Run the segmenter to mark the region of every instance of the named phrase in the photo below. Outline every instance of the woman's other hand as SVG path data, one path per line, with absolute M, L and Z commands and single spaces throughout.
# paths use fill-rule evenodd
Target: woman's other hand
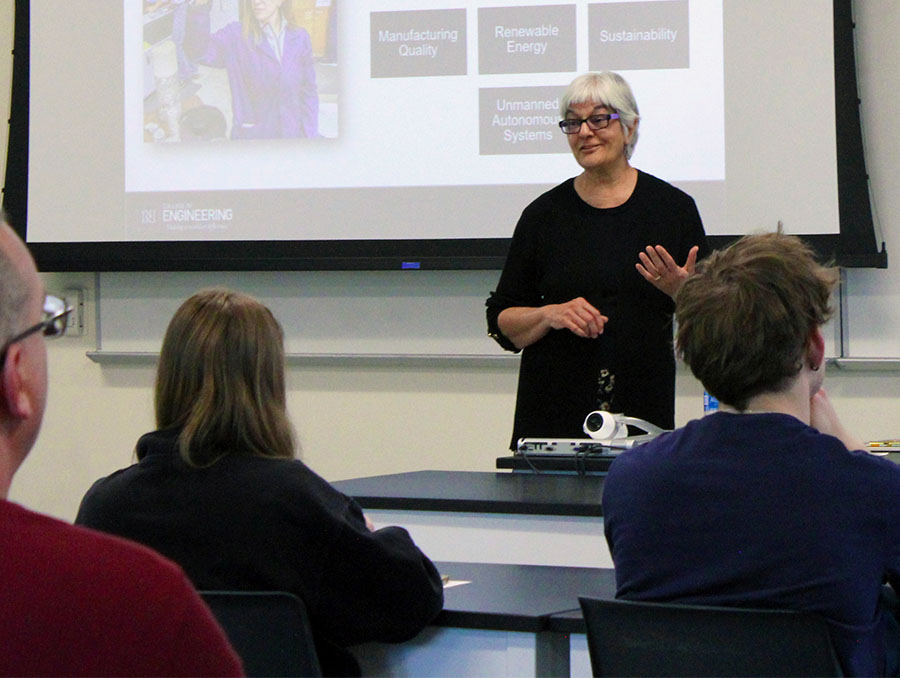
M 583 338 L 594 338 L 603 333 L 608 318 L 582 297 L 578 297 L 562 304 L 550 304 L 539 307 L 511 307 L 503 310 L 498 317 L 498 324 L 501 331 L 517 348 L 522 349 L 541 339 L 552 329 L 566 329 Z
M 588 338 L 595 338 L 603 333 L 605 324 L 609 319 L 581 296 L 562 304 L 553 304 L 543 307 L 549 324 L 552 329 L 568 329 L 579 337 Z

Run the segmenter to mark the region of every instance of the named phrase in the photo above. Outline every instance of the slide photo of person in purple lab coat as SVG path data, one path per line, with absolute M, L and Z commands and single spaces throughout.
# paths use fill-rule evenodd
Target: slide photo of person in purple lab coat
M 184 0 L 174 3 L 170 0 L 167 5 L 185 15 L 183 31 L 179 25 L 168 40 L 164 21 L 166 5 L 153 4 L 154 16 L 144 16 L 145 84 L 145 113 L 144 140 L 149 142 L 230 139 L 285 139 L 337 137 L 337 113 L 336 90 L 321 92 L 317 82 L 323 73 L 326 80 L 334 80 L 336 46 L 334 40 L 335 2 L 292 0 Z M 196 67 L 195 73 L 185 76 L 182 54 L 187 53 Z M 153 17 L 159 18 L 162 28 L 149 28 Z M 331 82 L 325 82 L 325 90 L 331 90 Z

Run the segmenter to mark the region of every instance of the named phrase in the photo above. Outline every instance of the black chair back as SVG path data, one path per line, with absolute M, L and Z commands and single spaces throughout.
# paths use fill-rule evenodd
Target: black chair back
M 593 676 L 843 676 L 832 646 L 825 621 L 816 615 L 786 610 L 766 610 L 596 599 L 579 597 L 586 626 Z
M 286 592 L 200 591 L 201 595 L 226 633 L 234 649 L 242 659 L 246 675 L 252 677 L 275 676 L 310 676 L 317 677 L 322 675 L 305 606 L 301 599 L 294 595 Z

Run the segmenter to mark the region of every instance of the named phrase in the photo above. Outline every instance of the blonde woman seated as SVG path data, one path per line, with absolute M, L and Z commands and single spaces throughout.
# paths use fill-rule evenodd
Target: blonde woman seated
M 155 403 L 157 430 L 140 437 L 136 447 L 137 463 L 95 483 L 83 499 L 75 522 L 146 544 L 180 564 L 198 589 L 283 590 L 299 595 L 308 608 L 323 670 L 326 675 L 346 675 L 360 670 L 346 646 L 368 641 L 398 642 L 411 638 L 442 609 L 443 595 L 439 573 L 402 527 L 373 530 L 356 502 L 336 490 L 296 458 L 291 426 L 286 415 L 283 332 L 268 308 L 249 296 L 221 289 L 198 291 L 178 309 L 165 334 L 156 380 Z

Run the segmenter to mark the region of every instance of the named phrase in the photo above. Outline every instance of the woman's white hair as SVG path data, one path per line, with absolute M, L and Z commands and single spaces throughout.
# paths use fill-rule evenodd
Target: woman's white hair
M 611 111 L 619 114 L 619 122 L 631 135 L 625 149 L 626 158 L 631 158 L 638 139 L 639 110 L 629 83 L 617 73 L 607 71 L 585 73 L 575 78 L 566 89 L 560 102 L 560 116 L 565 119 L 572 104 L 591 103 L 605 107 Z

